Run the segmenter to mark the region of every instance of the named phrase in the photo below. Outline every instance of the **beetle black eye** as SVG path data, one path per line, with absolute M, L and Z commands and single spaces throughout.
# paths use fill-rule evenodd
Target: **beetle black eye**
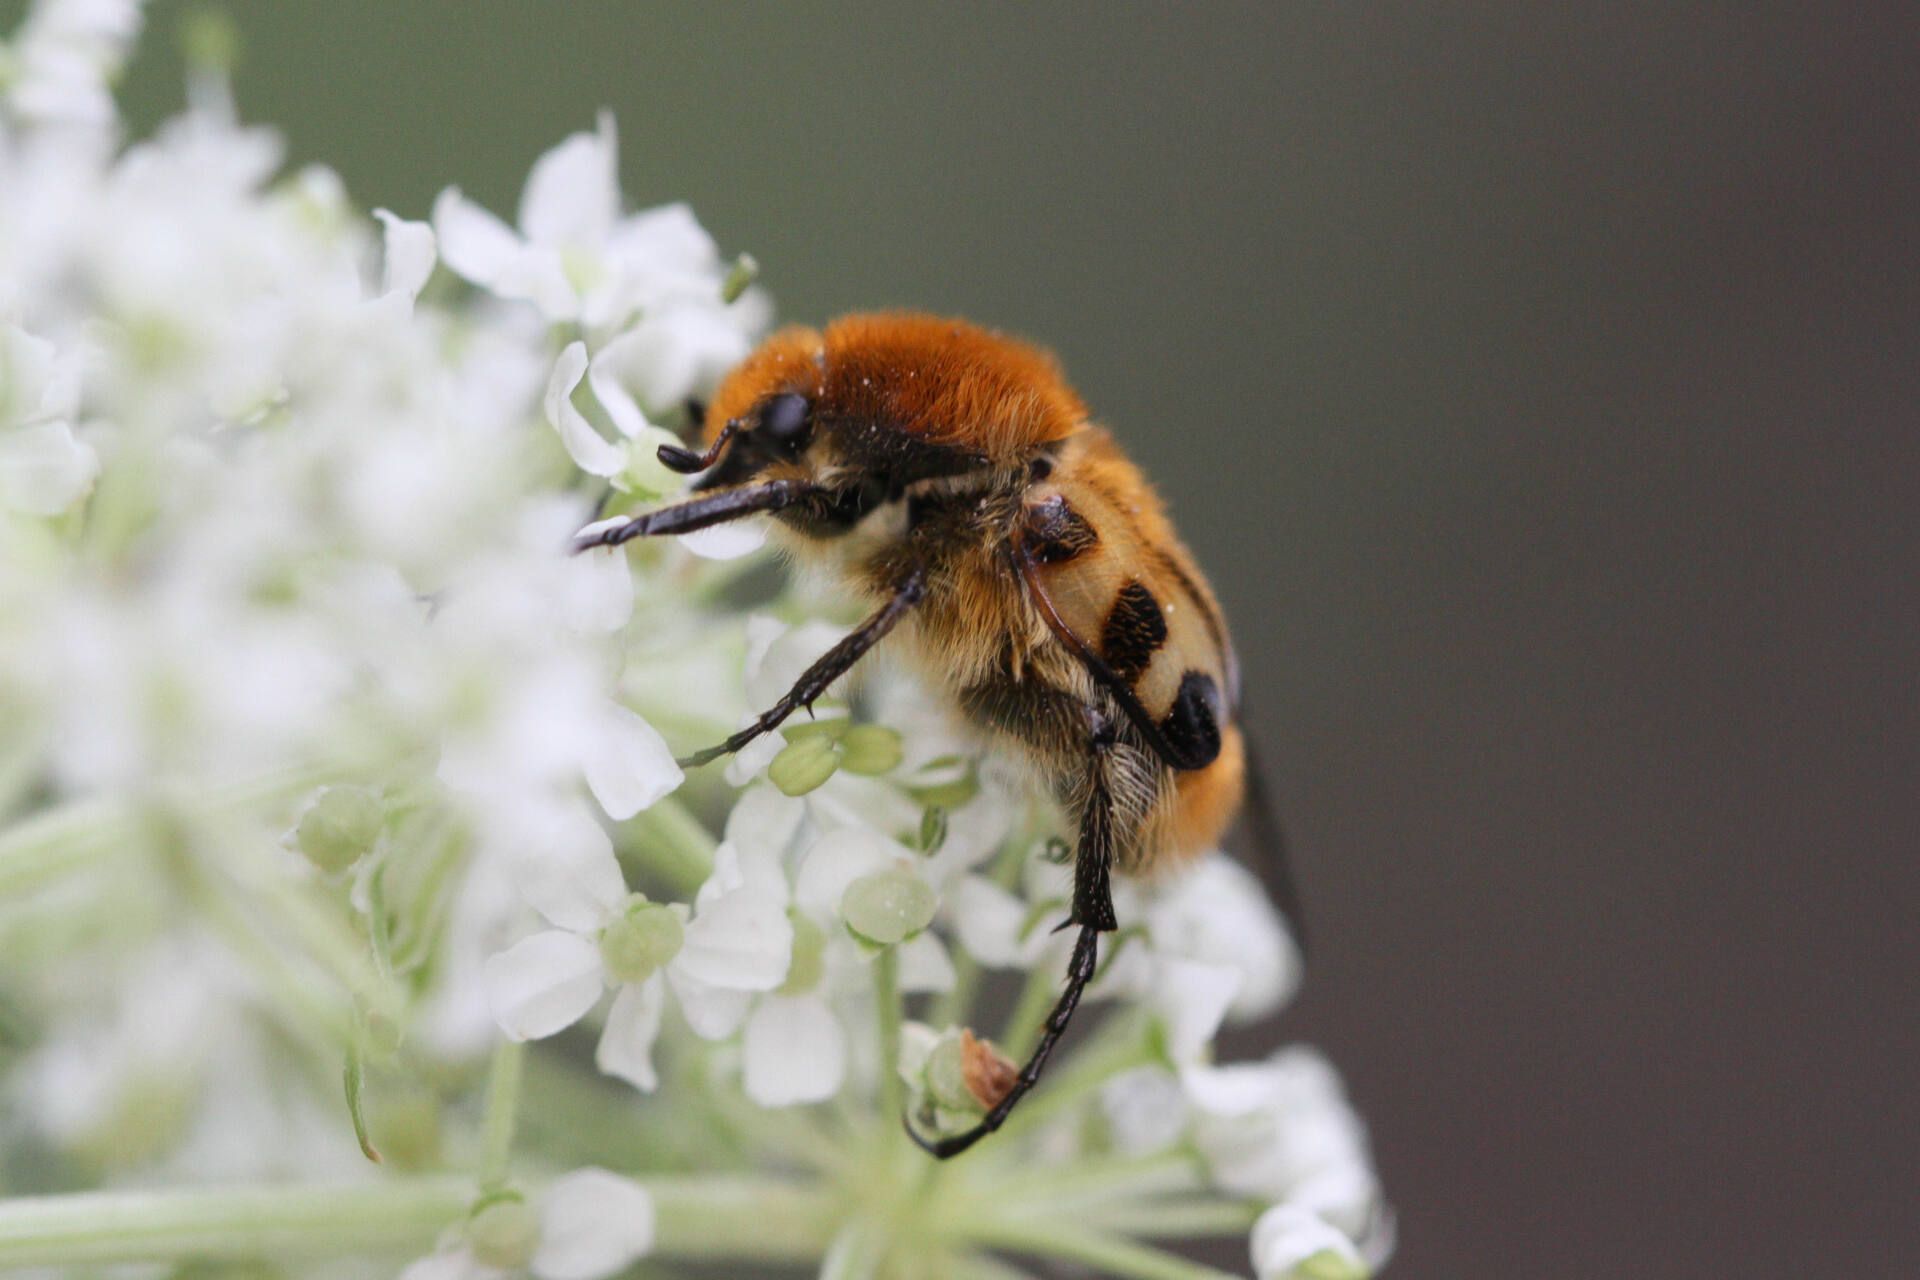
M 761 408 L 757 435 L 767 444 L 790 454 L 797 453 L 806 444 L 811 428 L 810 413 L 811 407 L 806 397 L 797 393 L 783 393 L 772 398 Z

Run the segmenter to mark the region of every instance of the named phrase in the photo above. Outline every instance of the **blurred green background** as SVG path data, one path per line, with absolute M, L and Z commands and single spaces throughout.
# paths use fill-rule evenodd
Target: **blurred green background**
M 512 3 L 235 3 L 242 114 L 283 130 L 291 161 L 335 165 L 358 201 L 420 218 L 448 182 L 510 217 L 530 161 L 605 105 L 617 111 L 629 200 L 688 199 L 728 252 L 751 249 L 789 319 L 892 304 L 954 312 L 1042 340 L 1161 486 L 1235 619 L 1256 726 L 1293 840 L 1316 949 L 1307 993 L 1280 1031 L 1326 1047 L 1373 1125 L 1382 1173 L 1403 1217 L 1396 1276 L 1910 1276 L 1919 1250 L 1914 927 L 1920 680 L 1916 679 L 1920 208 L 1920 8 L 1914 6 L 1420 4 L 1116 6 Z M 178 5 L 160 3 L 125 94 L 137 133 L 179 105 Z

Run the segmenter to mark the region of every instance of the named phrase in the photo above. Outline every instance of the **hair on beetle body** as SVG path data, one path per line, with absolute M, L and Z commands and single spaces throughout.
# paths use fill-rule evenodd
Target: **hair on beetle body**
M 845 317 L 820 330 L 792 326 L 770 337 L 722 382 L 705 415 L 703 451 L 663 446 L 663 463 L 698 478 L 688 499 L 583 537 L 581 548 L 697 529 L 758 512 L 770 513 L 789 552 L 823 567 L 874 606 L 869 617 L 804 673 L 794 688 L 737 734 L 683 762 L 691 767 L 739 749 L 815 699 L 883 639 L 997 746 L 1027 759 L 1077 824 L 1071 925 L 1079 930 L 1064 990 L 1029 1061 L 975 1129 L 940 1140 L 913 1137 L 937 1157 L 953 1156 L 996 1129 L 1035 1082 L 1096 969 L 1099 934 L 1116 929 L 1109 874 L 1146 874 L 1177 866 L 1216 845 L 1243 799 L 1246 749 L 1234 717 L 1239 671 L 1217 602 L 1145 478 L 1089 415 L 1049 355 L 1027 344 L 954 319 L 883 312 Z

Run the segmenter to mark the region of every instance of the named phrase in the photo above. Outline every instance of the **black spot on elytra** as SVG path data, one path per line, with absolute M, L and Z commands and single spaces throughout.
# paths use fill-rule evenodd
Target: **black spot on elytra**
M 1221 710 L 1220 695 L 1215 681 L 1206 673 L 1190 670 L 1185 673 L 1170 710 L 1159 727 L 1178 758 L 1179 768 L 1198 769 L 1211 764 L 1218 757 L 1221 747 Z
M 1106 619 L 1102 632 L 1100 654 L 1115 675 L 1128 684 L 1135 682 L 1146 670 L 1156 653 L 1167 639 L 1168 628 L 1159 603 L 1150 590 L 1138 581 L 1130 581 L 1119 593 Z
M 1026 531 L 1027 544 L 1036 560 L 1042 564 L 1057 564 L 1072 560 L 1098 544 L 1100 540 L 1094 527 L 1070 505 L 1064 495 L 1056 494 L 1028 509 Z

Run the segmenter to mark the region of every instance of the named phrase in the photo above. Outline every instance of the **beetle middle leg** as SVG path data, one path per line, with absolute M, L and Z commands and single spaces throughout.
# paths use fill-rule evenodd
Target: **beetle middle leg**
M 750 724 L 721 743 L 678 761 L 682 768 L 697 767 L 743 748 L 761 735 L 776 728 L 797 709 L 810 706 L 896 625 L 901 617 L 924 598 L 927 574 L 923 566 L 916 566 L 897 584 L 893 597 L 805 670 L 792 689 Z

